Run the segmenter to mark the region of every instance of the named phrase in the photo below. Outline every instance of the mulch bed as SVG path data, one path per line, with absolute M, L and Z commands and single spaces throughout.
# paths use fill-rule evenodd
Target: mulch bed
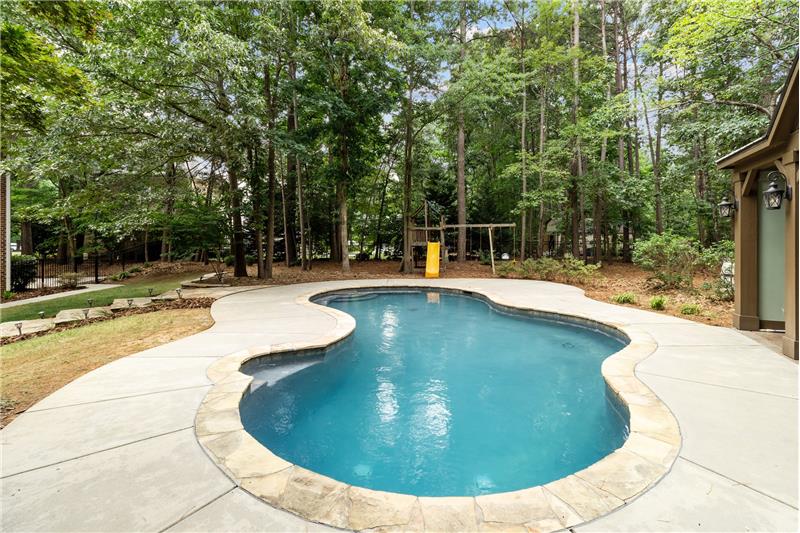
M 61 331 L 82 327 L 89 324 L 110 320 L 122 317 L 166 310 L 170 310 L 200 308 L 210 308 L 215 300 L 214 298 L 182 298 L 182 299 L 154 302 L 150 305 L 146 307 L 134 307 L 113 312 L 110 316 L 93 318 L 87 320 L 75 321 L 57 325 L 53 328 L 47 330 L 9 337 L 0 339 L 0 346 Z

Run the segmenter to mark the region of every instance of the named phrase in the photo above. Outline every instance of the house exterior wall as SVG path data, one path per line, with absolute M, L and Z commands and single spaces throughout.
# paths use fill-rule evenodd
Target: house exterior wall
M 756 159 L 752 159 L 745 164 L 733 168 L 733 183 L 735 196 L 738 204 L 734 222 L 735 258 L 735 309 L 732 326 L 744 330 L 755 330 L 766 328 L 782 327 L 785 331 L 782 344 L 783 354 L 798 360 L 798 265 L 798 187 L 798 131 L 795 130 L 784 142 L 767 150 Z M 784 198 L 781 210 L 784 220 L 783 249 L 784 253 L 784 289 L 783 293 L 784 320 L 782 324 L 767 320 L 759 313 L 759 205 L 762 199 L 758 192 L 758 178 L 761 171 L 777 169 L 786 176 L 787 184 L 793 188 L 792 200 Z

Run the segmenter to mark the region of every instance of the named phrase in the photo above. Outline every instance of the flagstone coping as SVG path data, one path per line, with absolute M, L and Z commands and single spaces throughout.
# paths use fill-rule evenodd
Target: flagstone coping
M 355 319 L 344 312 L 314 303 L 312 298 L 344 290 L 386 290 L 386 286 L 365 287 L 359 284 L 350 289 L 340 286 L 334 290 L 321 288 L 296 297 L 293 303 L 329 314 L 338 324 L 329 334 L 309 341 L 250 347 L 217 360 L 206 371 L 214 385 L 197 411 L 195 429 L 198 440 L 209 456 L 237 485 L 271 505 L 288 511 L 308 520 L 340 528 L 363 530 L 473 531 L 492 529 L 508 531 L 555 531 L 593 520 L 623 506 L 657 483 L 671 468 L 680 450 L 681 436 L 676 418 L 653 392 L 634 375 L 634 366 L 653 353 L 658 346 L 653 337 L 640 327 L 606 320 L 599 316 L 577 312 L 569 315 L 540 307 L 534 309 L 521 306 L 485 289 L 426 286 L 391 287 L 397 289 L 447 291 L 477 296 L 502 309 L 574 322 L 616 332 L 630 341 L 626 347 L 607 358 L 602 364 L 601 371 L 610 391 L 630 413 L 630 435 L 622 447 L 587 468 L 546 484 L 517 491 L 471 497 L 423 497 L 368 489 L 343 483 L 293 464 L 277 456 L 245 431 L 240 416 L 239 405 L 253 378 L 240 371 L 242 364 L 257 358 L 292 352 L 324 349 L 348 337 L 355 330 Z

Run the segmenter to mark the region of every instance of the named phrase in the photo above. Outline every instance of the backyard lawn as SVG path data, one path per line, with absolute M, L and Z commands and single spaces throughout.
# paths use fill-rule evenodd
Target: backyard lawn
M 0 356 L 2 375 L 0 382 L 0 425 L 5 426 L 17 415 L 36 402 L 80 376 L 113 360 L 199 332 L 211 326 L 213 322 L 208 308 L 163 311 L 134 315 L 92 324 L 10 344 L 3 347 Z
M 87 307 L 87 299 L 92 298 L 94 307 L 110 305 L 114 299 L 125 298 L 147 297 L 152 287 L 154 296 L 179 287 L 181 282 L 198 277 L 204 271 L 191 271 L 145 274 L 122 282 L 123 286 L 111 288 L 83 294 L 68 296 L 13 307 L 0 311 L 1 321 L 6 322 L 39 318 L 38 312 L 44 311 L 46 317 L 53 317 L 61 310 Z

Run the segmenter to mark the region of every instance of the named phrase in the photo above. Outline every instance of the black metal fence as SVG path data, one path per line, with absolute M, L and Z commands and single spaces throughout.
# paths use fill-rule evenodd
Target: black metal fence
M 12 257 L 11 270 L 12 291 L 17 292 L 49 288 L 57 288 L 67 285 L 84 285 L 88 283 L 99 283 L 132 267 L 144 263 L 152 255 L 145 252 L 144 244 L 116 250 L 96 253 L 87 253 L 65 260 L 54 255 Z M 158 247 L 159 243 L 151 243 L 149 248 Z M 154 259 L 159 259 L 157 254 Z

